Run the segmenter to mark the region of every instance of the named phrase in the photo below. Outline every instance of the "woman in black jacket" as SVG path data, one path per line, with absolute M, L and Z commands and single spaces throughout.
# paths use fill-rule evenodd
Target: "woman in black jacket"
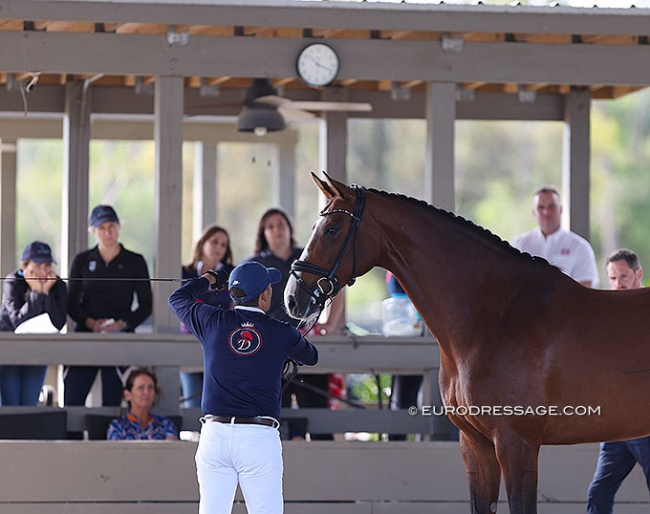
M 146 262 L 142 255 L 128 250 L 119 242 L 120 222 L 114 209 L 107 205 L 100 205 L 94 208 L 89 219 L 89 225 L 98 242 L 97 246 L 75 255 L 70 268 L 69 278 L 68 313 L 75 323 L 74 332 L 134 332 L 136 327 L 148 318 L 152 310 L 152 294 Z M 65 366 L 64 371 L 64 405 L 83 405 L 99 370 L 102 378 L 102 405 L 107 406 L 117 406 L 121 403 L 123 389 L 122 374 L 127 368 L 111 366 Z
M 0 311 L 0 331 L 16 331 L 22 323 L 41 315 L 45 315 L 35 332 L 55 332 L 61 330 L 66 323 L 67 295 L 66 284 L 53 272 L 52 265 L 54 261 L 49 245 L 39 241 L 34 241 L 26 246 L 22 256 L 20 269 L 7 276 L 3 284 L 2 307 Z M 2 406 L 34 406 L 38 404 L 39 395 L 44 382 L 47 366 L 41 365 L 20 366 L 16 365 L 0 366 L 0 397 Z

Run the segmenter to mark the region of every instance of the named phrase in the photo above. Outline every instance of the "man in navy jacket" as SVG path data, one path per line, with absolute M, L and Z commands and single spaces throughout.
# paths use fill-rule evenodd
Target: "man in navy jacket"
M 200 277 L 189 281 L 170 296 L 169 305 L 178 318 L 201 343 L 204 354 L 203 414 L 201 435 L 196 457 L 200 494 L 200 513 L 230 513 L 237 485 L 239 481 L 250 514 L 283 513 L 282 484 L 283 463 L 278 421 L 281 411 L 281 379 L 284 363 L 288 357 L 301 364 L 315 365 L 318 359 L 318 351 L 290 324 L 269 317 L 265 313 L 271 303 L 272 285 L 281 279 L 280 271 L 252 261 L 236 266 L 229 278 L 229 292 L 235 303 L 234 310 L 226 310 L 196 302 L 195 298 L 210 287 L 219 289 L 225 286 L 227 273 L 210 270 Z

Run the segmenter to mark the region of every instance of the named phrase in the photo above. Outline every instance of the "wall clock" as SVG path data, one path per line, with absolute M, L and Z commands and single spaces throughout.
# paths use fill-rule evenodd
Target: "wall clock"
M 333 48 L 323 43 L 315 43 L 307 46 L 301 51 L 297 58 L 296 67 L 298 75 L 305 84 L 311 87 L 322 87 L 331 83 L 338 75 L 340 63 L 339 57 Z

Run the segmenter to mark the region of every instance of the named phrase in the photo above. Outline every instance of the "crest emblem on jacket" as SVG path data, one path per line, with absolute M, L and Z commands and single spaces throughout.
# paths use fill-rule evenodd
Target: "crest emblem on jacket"
M 254 354 L 262 347 L 262 339 L 260 334 L 254 327 L 253 323 L 243 323 L 240 327 L 232 331 L 229 337 L 228 343 L 232 351 L 238 355 L 245 356 L 249 356 Z

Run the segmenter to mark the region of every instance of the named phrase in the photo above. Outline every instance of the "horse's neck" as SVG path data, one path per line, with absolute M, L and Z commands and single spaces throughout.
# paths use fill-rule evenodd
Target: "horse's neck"
M 480 242 L 481 235 L 444 213 L 438 213 L 433 209 L 403 201 L 396 201 L 397 209 L 387 209 L 391 214 L 381 227 L 385 233 L 386 249 L 385 256 L 386 262 L 380 265 L 392 271 L 404 288 L 429 327 L 439 339 L 465 331 L 477 330 L 478 316 L 472 317 L 473 311 L 490 309 L 491 302 L 500 291 L 490 290 L 495 286 L 485 279 L 494 275 L 494 282 L 498 282 L 499 272 L 494 270 L 498 254 L 487 241 Z M 482 297 L 486 302 L 479 302 Z

